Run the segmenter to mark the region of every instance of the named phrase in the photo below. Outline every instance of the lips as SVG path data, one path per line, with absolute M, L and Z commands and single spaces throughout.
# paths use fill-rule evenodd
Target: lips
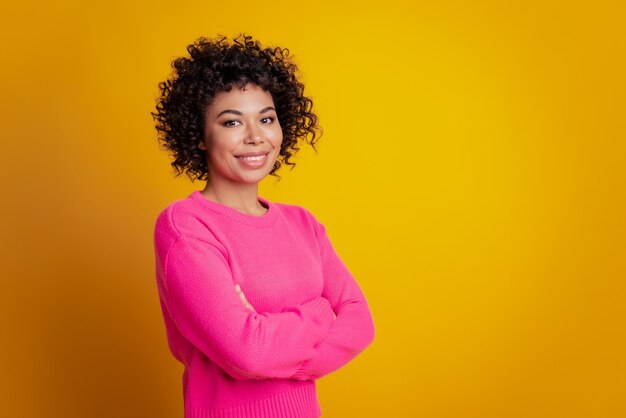
M 241 167 L 248 169 L 258 169 L 264 167 L 269 158 L 268 155 L 270 153 L 261 153 L 261 155 L 248 155 L 251 154 L 256 154 L 254 153 L 248 153 L 241 156 L 236 157 Z

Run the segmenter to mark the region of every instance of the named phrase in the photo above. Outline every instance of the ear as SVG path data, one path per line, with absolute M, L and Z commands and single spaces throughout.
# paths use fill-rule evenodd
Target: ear
M 200 141 L 198 144 L 198 148 L 199 148 L 206 151 L 207 149 L 206 145 L 205 145 L 204 141 Z

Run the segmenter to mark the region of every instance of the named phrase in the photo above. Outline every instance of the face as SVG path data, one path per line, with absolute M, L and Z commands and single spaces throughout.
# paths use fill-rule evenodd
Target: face
M 248 84 L 242 88 L 234 87 L 228 92 L 220 92 L 216 94 L 213 101 L 206 110 L 204 140 L 199 144 L 199 148 L 207 151 L 209 178 L 211 182 L 223 182 L 252 184 L 260 181 L 271 171 L 278 156 L 283 137 L 272 97 L 270 93 L 253 84 Z

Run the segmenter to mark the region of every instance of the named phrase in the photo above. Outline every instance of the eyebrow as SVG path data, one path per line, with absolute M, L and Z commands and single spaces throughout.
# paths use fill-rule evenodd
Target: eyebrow
M 237 115 L 242 115 L 242 112 L 232 109 L 226 109 L 222 111 L 215 117 L 218 117 L 226 113 L 231 113 Z M 275 111 L 274 107 L 270 106 L 266 107 L 260 111 L 259 110 L 259 114 L 262 114 L 267 112 L 271 110 L 273 110 Z

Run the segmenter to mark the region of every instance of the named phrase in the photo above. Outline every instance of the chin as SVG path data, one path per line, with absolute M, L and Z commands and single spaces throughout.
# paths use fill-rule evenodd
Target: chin
M 268 173 L 264 173 L 266 174 L 240 177 L 238 181 L 241 183 L 249 184 L 253 184 L 261 182 L 263 179 L 267 177 Z

